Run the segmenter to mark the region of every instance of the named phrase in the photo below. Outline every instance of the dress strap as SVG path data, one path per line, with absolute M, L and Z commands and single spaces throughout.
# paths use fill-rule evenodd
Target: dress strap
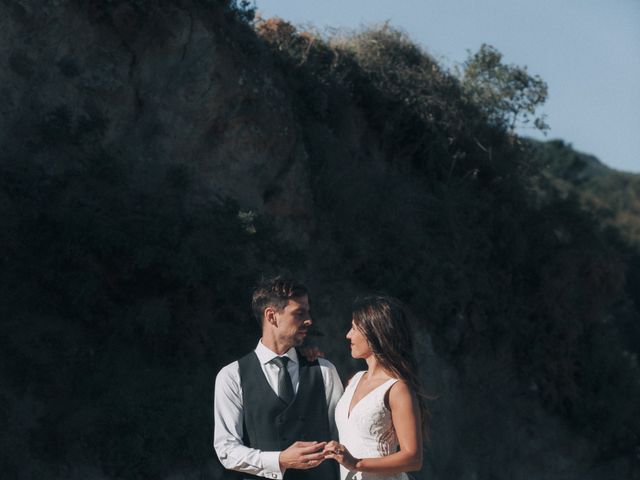
M 349 379 L 348 383 L 347 388 L 354 388 L 358 384 L 360 379 L 365 372 L 366 374 L 366 371 L 358 371 Z
M 389 390 L 395 383 L 399 381 L 399 379 L 395 378 L 390 378 L 385 382 L 378 387 L 384 394 L 386 396 Z
M 384 383 L 386 383 L 390 386 L 387 387 L 389 388 L 394 384 L 400 380 L 397 378 L 391 378 Z

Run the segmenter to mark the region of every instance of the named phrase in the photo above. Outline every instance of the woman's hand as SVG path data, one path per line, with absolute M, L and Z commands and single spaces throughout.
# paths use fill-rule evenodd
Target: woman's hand
M 325 447 L 323 453 L 325 459 L 329 458 L 335 460 L 346 468 L 351 471 L 355 471 L 358 469 L 356 467 L 359 460 L 352 456 L 350 452 L 344 446 L 339 443 L 335 441 L 330 441 Z

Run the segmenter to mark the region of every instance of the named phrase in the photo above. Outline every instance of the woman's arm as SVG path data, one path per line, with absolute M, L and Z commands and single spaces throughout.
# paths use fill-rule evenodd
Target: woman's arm
M 383 457 L 358 459 L 353 457 L 348 450 L 337 442 L 330 442 L 325 448 L 325 458 L 333 458 L 351 471 L 383 473 L 389 474 L 419 470 L 422 466 L 422 448 L 421 421 L 417 399 L 415 395 L 404 381 L 398 381 L 389 389 L 389 406 L 392 416 L 392 420 L 399 444 L 399 451 Z

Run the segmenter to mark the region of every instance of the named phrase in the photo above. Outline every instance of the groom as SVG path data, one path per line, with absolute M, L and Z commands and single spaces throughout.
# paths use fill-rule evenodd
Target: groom
M 223 467 L 241 472 L 244 479 L 263 478 L 294 480 L 338 480 L 337 465 L 333 462 L 323 462 L 322 450 L 326 442 L 337 437 L 334 420 L 335 406 L 342 393 L 343 388 L 335 367 L 323 358 L 310 363 L 294 348 L 302 344 L 312 323 L 307 290 L 303 285 L 291 279 L 277 277 L 263 282 L 255 289 L 252 299 L 252 310 L 262 329 L 262 336 L 255 350 L 242 358 L 224 367 L 216 377 L 214 399 L 214 447 Z

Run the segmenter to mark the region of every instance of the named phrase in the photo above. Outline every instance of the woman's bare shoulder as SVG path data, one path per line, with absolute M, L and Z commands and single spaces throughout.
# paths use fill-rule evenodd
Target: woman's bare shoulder
M 409 384 L 404 380 L 400 379 L 393 384 L 389 389 L 387 393 L 386 403 L 388 407 L 405 403 L 413 403 L 416 398 L 415 393 Z

